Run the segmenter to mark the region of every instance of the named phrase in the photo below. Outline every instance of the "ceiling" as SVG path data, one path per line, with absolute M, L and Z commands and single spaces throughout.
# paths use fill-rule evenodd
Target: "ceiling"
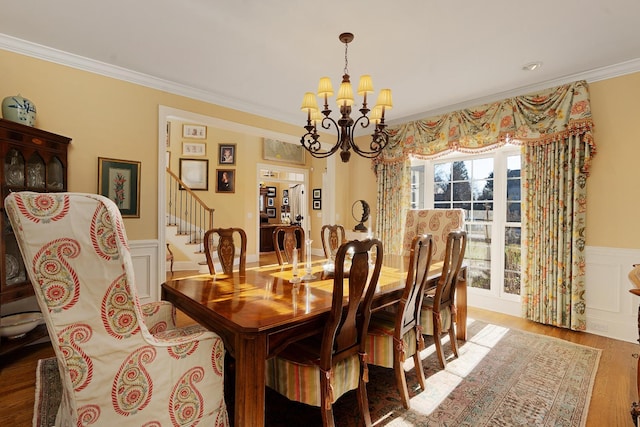
M 342 31 L 356 34 L 348 49 L 348 69 L 355 86 L 361 74 L 371 74 L 375 89 L 392 88 L 395 107 L 386 116 L 394 123 L 513 96 L 583 78 L 591 81 L 640 70 L 640 0 L 543 0 L 533 1 L 405 0 L 394 2 L 378 0 L 326 0 L 319 2 L 280 0 L 114 0 L 98 2 L 81 0 L 4 1 L 0 15 L 0 48 L 11 50 L 94 71 L 301 126 L 306 118 L 299 108 L 304 92 L 316 90 L 319 77 L 330 76 L 336 91 L 344 69 L 344 46 L 337 38 Z M 523 65 L 540 60 L 543 66 L 534 71 L 523 71 Z

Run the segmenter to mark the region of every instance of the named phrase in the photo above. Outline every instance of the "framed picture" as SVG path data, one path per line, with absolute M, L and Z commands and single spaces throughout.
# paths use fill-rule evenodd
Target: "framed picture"
M 286 190 L 283 190 L 283 198 L 288 198 L 289 194 L 289 190 L 288 189 L 284 189 Z
M 321 199 L 321 189 L 313 189 L 313 199 Z
M 123 217 L 129 217 L 140 218 L 140 176 L 141 162 L 134 161 L 120 160 L 98 157 L 98 193 L 114 201 L 118 207 Z
M 321 210 L 321 200 L 313 200 L 313 210 Z
M 265 138 L 263 144 L 263 159 L 268 160 L 291 163 L 305 165 L 305 150 L 300 144 L 296 144 Z
M 206 156 L 206 143 L 200 143 L 182 142 L 182 156 Z
M 221 193 L 235 193 L 235 169 L 217 169 L 216 171 L 217 179 L 216 192 Z
M 283 197 L 282 204 L 286 206 L 289 205 L 289 198 L 287 197 Z
M 208 160 L 202 159 L 203 160 L 186 159 L 180 158 L 179 175 L 182 182 L 192 190 L 208 190 Z
M 275 218 L 276 216 L 276 208 L 268 208 L 266 209 L 267 217 L 270 218 Z
M 202 139 L 206 139 L 206 132 L 207 128 L 203 125 L 189 125 L 185 124 L 183 127 L 183 137 L 185 138 Z
M 276 195 L 276 187 L 267 186 L 267 197 L 275 197 Z
M 272 207 L 275 206 L 275 199 L 270 197 L 271 198 L 267 198 L 267 205 L 268 207 Z
M 236 144 L 219 144 L 219 152 L 218 163 L 222 165 L 222 164 L 235 165 L 235 158 Z

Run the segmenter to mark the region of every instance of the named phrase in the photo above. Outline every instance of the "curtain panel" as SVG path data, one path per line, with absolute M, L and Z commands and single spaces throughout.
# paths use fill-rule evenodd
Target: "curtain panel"
M 410 164 L 411 157 L 431 159 L 453 152 L 478 153 L 494 149 L 508 143 L 523 146 L 523 230 L 524 261 L 521 292 L 524 316 L 535 321 L 578 330 L 585 330 L 584 270 L 586 183 L 590 161 L 597 150 L 592 135 L 593 127 L 587 82 L 578 81 L 572 83 L 521 96 L 389 127 L 389 144 L 373 162 L 378 181 L 378 229 L 386 249 L 399 247 L 403 235 L 404 217 L 401 207 L 409 208 Z M 386 206 L 394 206 L 387 212 Z

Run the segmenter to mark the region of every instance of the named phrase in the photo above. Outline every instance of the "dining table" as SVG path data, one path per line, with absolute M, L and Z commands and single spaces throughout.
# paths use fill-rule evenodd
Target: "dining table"
M 197 322 L 220 335 L 228 352 L 235 360 L 235 394 L 233 416 L 235 426 L 263 426 L 265 419 L 265 362 L 294 341 L 321 332 L 332 304 L 333 277 L 326 260 L 317 260 L 299 269 L 300 276 L 308 276 L 306 280 L 295 283 L 292 265 L 272 265 L 249 268 L 242 274 L 201 274 L 169 280 L 161 285 L 161 298 L 169 302 Z M 408 265 L 408 257 L 385 255 L 372 306 L 372 310 L 379 310 L 396 303 L 400 300 L 405 283 Z M 458 340 L 466 340 L 467 297 L 466 270 L 464 265 L 458 277 L 456 287 L 456 332 Z M 427 288 L 433 290 L 442 271 L 442 262 L 435 262 L 429 269 Z

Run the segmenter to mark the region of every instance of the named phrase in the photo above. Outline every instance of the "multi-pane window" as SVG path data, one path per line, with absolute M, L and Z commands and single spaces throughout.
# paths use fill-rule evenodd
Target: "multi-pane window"
M 509 294 L 517 297 L 520 293 L 521 216 L 520 155 L 512 149 L 499 151 L 481 156 L 458 157 L 454 159 L 429 162 L 416 161 L 412 168 L 412 208 L 462 208 L 465 212 L 465 224 L 468 235 L 468 240 L 465 260 L 468 267 L 468 283 L 470 287 L 502 295 Z M 420 198 L 415 194 L 425 193 L 425 203 L 421 203 Z M 423 171 L 425 181 L 421 181 L 419 171 Z

